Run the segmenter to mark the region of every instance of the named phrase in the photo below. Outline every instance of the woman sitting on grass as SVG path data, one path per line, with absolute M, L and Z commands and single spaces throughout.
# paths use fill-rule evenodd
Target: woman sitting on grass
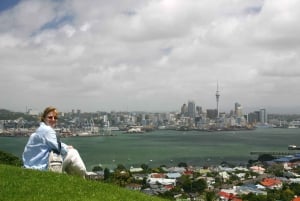
M 36 132 L 31 135 L 25 147 L 22 157 L 25 169 L 26 168 L 41 170 L 48 170 L 48 164 L 50 152 L 53 151 L 62 155 L 63 159 L 62 166 L 62 170 L 69 174 L 76 175 L 84 177 L 86 172 L 86 168 L 84 163 L 81 158 L 77 150 L 72 147 L 74 146 L 67 145 L 61 142 L 59 138 L 54 129 L 56 125 L 58 117 L 58 113 L 55 107 L 47 107 L 44 111 L 42 115 L 40 125 L 37 129 Z

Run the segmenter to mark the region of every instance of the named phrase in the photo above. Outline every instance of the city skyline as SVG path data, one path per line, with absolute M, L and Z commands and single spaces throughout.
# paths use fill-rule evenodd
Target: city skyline
M 98 111 L 149 111 L 158 112 L 179 111 L 182 104 L 192 100 L 204 109 L 213 109 L 218 108 L 220 112 L 228 112 L 233 109 L 236 102 L 241 103 L 246 113 L 264 108 L 270 113 L 299 114 L 300 93 L 297 89 L 300 78 L 300 44 L 299 26 L 300 16 L 298 9 L 300 2 L 296 0 L 264 0 L 186 1 L 182 0 L 134 1 L 91 1 L 67 0 L 63 1 L 49 0 L 44 1 L 28 0 L 3 0 L 0 4 L 0 67 L 0 91 L 1 95 L 0 108 L 16 111 L 23 111 L 27 108 L 40 111 L 51 104 L 61 111 L 70 111 L 77 108 L 87 112 Z M 219 96 L 218 107 L 216 102 L 216 85 Z

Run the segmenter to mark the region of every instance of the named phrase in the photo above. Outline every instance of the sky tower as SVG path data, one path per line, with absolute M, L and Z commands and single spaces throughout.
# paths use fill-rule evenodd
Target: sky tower
M 219 96 L 220 98 L 219 90 L 218 81 L 217 83 L 217 87 L 216 96 L 217 110 L 217 119 L 219 119 Z

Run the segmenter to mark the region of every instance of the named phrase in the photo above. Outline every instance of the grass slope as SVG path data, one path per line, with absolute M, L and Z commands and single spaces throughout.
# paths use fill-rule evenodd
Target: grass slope
M 84 180 L 84 179 L 72 176 L 50 172 L 45 172 L 32 170 L 6 165 L 0 165 L 0 201 L 61 201 L 59 200 L 68 201 L 145 201 L 163 201 L 163 199 L 146 195 L 139 192 L 127 190 L 123 188 L 109 184 L 94 181 Z

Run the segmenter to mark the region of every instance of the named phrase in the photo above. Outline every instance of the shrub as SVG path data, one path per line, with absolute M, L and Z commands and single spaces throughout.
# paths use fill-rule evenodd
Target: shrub
M 19 167 L 23 165 L 22 161 L 21 160 L 21 159 L 16 156 L 14 156 L 14 155 L 0 150 L 0 164 L 4 164 L 8 165 L 19 166 Z

